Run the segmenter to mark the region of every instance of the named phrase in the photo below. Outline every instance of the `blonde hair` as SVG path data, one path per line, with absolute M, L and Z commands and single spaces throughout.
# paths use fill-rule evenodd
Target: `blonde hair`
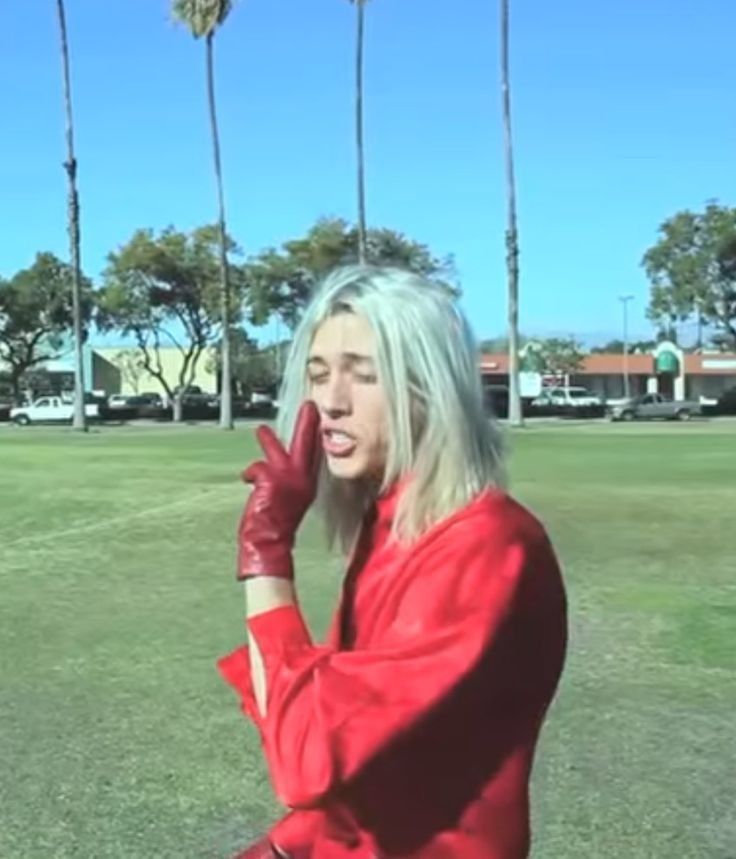
M 279 398 L 278 432 L 282 439 L 290 438 L 299 406 L 310 395 L 306 367 L 314 333 L 323 321 L 337 313 L 350 312 L 361 315 L 371 324 L 376 339 L 378 376 L 385 389 L 389 413 L 389 446 L 380 494 L 400 480 L 410 477 L 398 501 L 392 532 L 401 543 L 411 543 L 433 525 L 462 507 L 487 487 L 504 485 L 501 431 L 485 412 L 476 345 L 469 324 L 447 288 L 413 273 L 397 269 L 366 266 L 350 266 L 336 270 L 325 279 L 313 295 L 294 334 Z M 339 542 L 344 551 L 348 551 L 357 536 L 364 514 L 376 497 L 376 488 L 363 481 L 335 479 L 324 466 L 320 477 L 319 502 L 325 516 L 329 543 Z

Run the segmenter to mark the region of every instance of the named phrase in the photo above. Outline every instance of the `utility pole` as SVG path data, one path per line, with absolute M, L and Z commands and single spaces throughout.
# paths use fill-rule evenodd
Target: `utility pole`
M 618 297 L 622 304 L 623 312 L 623 369 L 624 397 L 629 400 L 630 397 L 629 363 L 628 358 L 628 303 L 635 297 L 632 295 L 623 295 Z
M 68 178 L 68 227 L 70 250 L 72 313 L 73 320 L 74 364 L 74 400 L 72 425 L 75 430 L 87 432 L 84 374 L 82 308 L 82 278 L 80 256 L 80 222 L 79 199 L 77 187 L 77 163 L 74 144 L 69 54 L 65 10 L 63 0 L 57 0 L 57 9 L 60 32 L 66 129 L 67 158 L 63 165 Z
M 518 324 L 519 312 L 519 250 L 516 203 L 516 189 L 512 138 L 510 84 L 509 79 L 509 0 L 500 0 L 501 72 L 502 107 L 506 183 L 507 215 L 506 243 L 508 336 L 509 340 L 508 353 L 509 398 L 508 421 L 512 427 L 523 427 L 523 413 L 520 386 L 519 336 Z

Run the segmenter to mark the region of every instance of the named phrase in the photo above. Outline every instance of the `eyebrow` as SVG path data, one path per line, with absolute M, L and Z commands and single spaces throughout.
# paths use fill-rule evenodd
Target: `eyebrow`
M 371 366 L 376 366 L 373 357 L 368 355 L 352 352 L 344 352 L 339 354 L 341 360 L 351 365 L 360 364 L 368 364 Z M 315 364 L 324 365 L 328 363 L 325 358 L 319 355 L 311 355 L 307 360 L 307 367 Z

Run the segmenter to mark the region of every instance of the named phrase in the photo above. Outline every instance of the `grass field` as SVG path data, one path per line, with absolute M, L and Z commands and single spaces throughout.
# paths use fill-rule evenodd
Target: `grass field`
M 233 578 L 235 525 L 244 493 L 237 474 L 255 452 L 249 429 L 226 435 L 212 428 L 101 429 L 81 438 L 67 430 L 0 430 L 0 855 L 4 859 L 155 859 L 224 858 L 264 828 L 280 811 L 272 798 L 254 731 L 240 715 L 234 696 L 215 675 L 214 659 L 242 641 L 242 595 Z M 736 424 L 696 424 L 684 426 L 550 426 L 525 429 L 511 440 L 513 491 L 546 520 L 565 566 L 571 605 L 571 649 L 564 681 L 543 735 L 533 785 L 535 859 L 735 859 L 736 842 Z M 301 601 L 317 635 L 323 633 L 340 583 L 340 565 L 320 551 L 319 529 L 311 522 L 300 541 L 298 561 Z

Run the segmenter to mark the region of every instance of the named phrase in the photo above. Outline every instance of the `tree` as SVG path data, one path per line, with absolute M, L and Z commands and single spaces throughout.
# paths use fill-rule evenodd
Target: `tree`
M 518 316 L 519 292 L 519 256 L 513 148 L 511 121 L 511 109 L 509 71 L 509 0 L 500 0 L 501 69 L 502 103 L 507 201 L 506 253 L 508 293 L 509 380 L 509 421 L 512 426 L 519 426 L 523 424 L 519 371 L 519 345 Z
M 660 240 L 644 254 L 642 264 L 651 283 L 650 302 L 648 312 L 650 318 L 664 327 L 672 328 L 676 323 L 694 319 L 713 328 L 716 340 L 736 349 L 736 208 L 728 208 L 711 201 L 701 214 L 685 210 L 677 213 L 662 224 L 659 229 Z
M 11 387 L 14 400 L 19 402 L 21 381 L 27 372 L 48 361 L 60 358 L 68 349 L 68 335 L 74 328 L 75 315 L 72 300 L 72 285 L 74 278 L 72 267 L 64 263 L 50 253 L 38 253 L 32 266 L 17 273 L 8 281 L 0 281 L 0 357 L 9 366 Z M 82 276 L 80 285 L 79 314 L 82 327 L 80 340 L 86 336 L 85 327 L 91 316 L 92 304 L 91 282 Z
M 301 238 L 285 242 L 280 249 L 268 249 L 247 264 L 251 318 L 255 323 L 263 322 L 272 313 L 278 313 L 292 331 L 317 282 L 332 270 L 340 266 L 356 262 L 358 255 L 358 230 L 342 219 L 321 219 Z M 366 258 L 368 263 L 380 266 L 395 266 L 412 271 L 441 283 L 457 296 L 458 292 L 453 258 L 437 259 L 426 246 L 390 229 L 368 229 L 366 236 Z
M 624 354 L 624 340 L 616 338 L 600 346 L 595 346 L 591 348 L 591 354 Z M 643 354 L 650 353 L 657 347 L 657 340 L 641 340 L 628 343 L 627 351 L 631 354 Z
M 242 394 L 248 397 L 253 390 L 262 389 L 274 389 L 279 383 L 279 359 L 275 352 L 275 347 L 263 349 L 258 346 L 257 342 L 241 329 L 234 329 L 232 340 L 232 363 L 233 377 L 237 382 Z M 213 354 L 208 363 L 208 370 L 220 372 L 219 352 Z
M 484 339 L 479 342 L 479 351 L 484 354 L 490 354 L 508 352 L 509 346 L 509 339 L 507 335 L 500 335 L 500 336 Z M 520 333 L 517 340 L 520 350 L 529 340 L 529 338 Z
M 138 230 L 124 247 L 109 255 L 99 302 L 98 325 L 102 330 L 118 329 L 124 336 L 132 336 L 138 348 L 142 365 L 159 382 L 174 405 L 174 420 L 182 419 L 182 394 L 193 381 L 199 361 L 209 344 L 222 336 L 223 324 L 219 272 L 219 226 L 205 226 L 187 234 L 168 228 L 156 237 L 151 230 Z M 162 348 L 165 343 L 177 348 L 181 359 L 177 385 L 172 389 L 162 361 Z M 239 294 L 243 284 L 239 268 L 233 266 L 234 282 Z M 226 246 L 232 254 L 240 251 L 228 237 Z
M 232 8 L 232 0 L 173 0 L 173 14 L 175 19 L 187 26 L 195 39 L 205 37 L 207 91 L 218 205 L 219 256 L 220 276 L 220 312 L 222 323 L 221 354 L 221 377 L 220 426 L 224 429 L 233 429 L 232 408 L 232 379 L 230 349 L 231 333 L 231 290 L 227 249 L 227 235 L 218 125 L 216 110 L 214 75 L 214 41 L 216 32 L 224 23 Z
M 139 385 L 142 374 L 145 369 L 141 355 L 138 350 L 130 348 L 121 350 L 116 354 L 113 362 L 120 372 L 121 376 L 130 386 L 136 394 L 139 393 Z
M 363 124 L 364 118 L 363 108 L 364 38 L 364 8 L 367 0 L 349 0 L 356 8 L 356 75 L 355 79 L 356 145 L 358 214 L 358 259 L 361 264 L 365 264 L 367 259 L 367 251 L 366 246 L 367 236 L 365 202 L 365 169 Z
M 577 372 L 580 368 L 584 359 L 584 351 L 582 345 L 572 337 L 568 338 L 553 337 L 534 341 L 533 345 L 529 344 L 527 348 L 533 350 L 543 361 L 543 372 L 552 375 L 568 375 Z
M 82 431 L 86 431 L 86 417 L 84 399 L 85 392 L 83 362 L 82 278 L 80 252 L 80 224 L 79 197 L 76 183 L 77 167 L 74 145 L 69 55 L 64 4 L 63 0 L 57 0 L 57 9 L 60 33 L 66 130 L 67 158 L 63 165 L 68 177 L 68 229 L 72 278 L 71 288 L 73 321 L 74 361 L 74 399 L 73 428 Z

